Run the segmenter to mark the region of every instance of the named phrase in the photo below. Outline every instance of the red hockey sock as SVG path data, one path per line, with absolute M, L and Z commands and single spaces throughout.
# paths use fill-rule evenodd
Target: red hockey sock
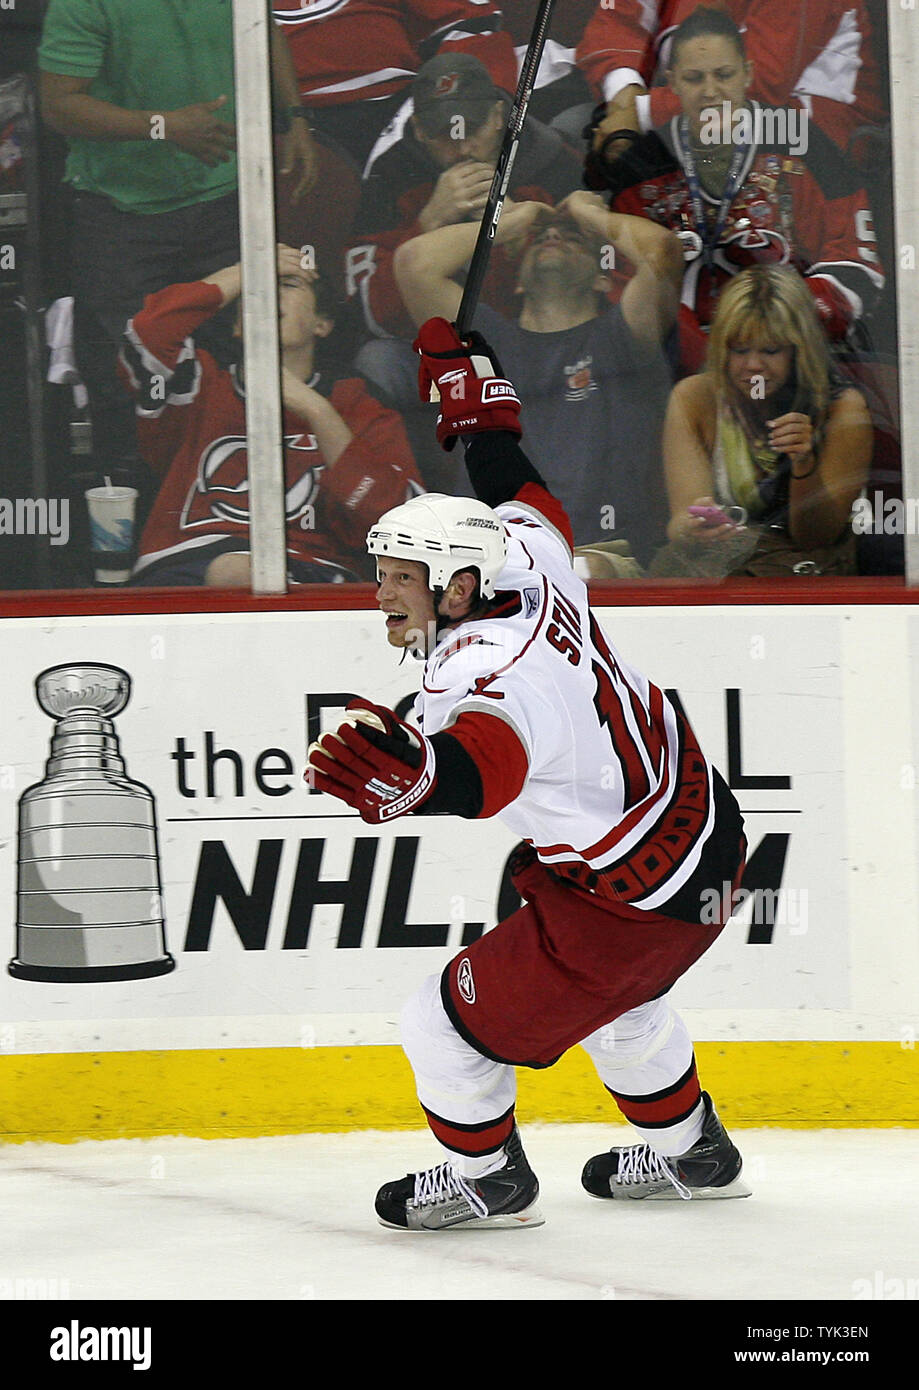
M 498 1118 L 476 1124 L 457 1124 L 442 1118 L 423 1106 L 427 1121 L 434 1135 L 444 1147 L 459 1155 L 473 1159 L 482 1159 L 501 1150 L 511 1135 L 514 1125 L 514 1106 Z
M 664 1130 L 683 1124 L 699 1104 L 701 1095 L 694 1056 L 690 1065 L 681 1077 L 671 1085 L 654 1093 L 645 1095 L 627 1095 L 618 1093 L 607 1087 L 625 1118 L 640 1131 L 652 1131 Z

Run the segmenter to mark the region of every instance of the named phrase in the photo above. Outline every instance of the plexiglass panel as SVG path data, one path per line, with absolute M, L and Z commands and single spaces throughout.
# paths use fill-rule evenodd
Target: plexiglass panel
M 757 575 L 903 573 L 887 30 L 878 0 L 736 0 L 715 9 L 661 0 L 561 0 L 556 9 L 475 323 L 522 398 L 523 447 L 570 512 L 583 576 L 619 580 Z M 232 0 L 15 0 L 1 9 L 0 82 L 0 588 L 247 586 L 251 578 L 234 69 Z M 363 538 L 380 514 L 423 489 L 469 494 L 462 447 L 447 453 L 435 441 L 437 406 L 419 400 L 413 338 L 428 316 L 455 317 L 537 1 L 473 0 L 274 0 L 270 50 L 288 584 L 371 579 Z

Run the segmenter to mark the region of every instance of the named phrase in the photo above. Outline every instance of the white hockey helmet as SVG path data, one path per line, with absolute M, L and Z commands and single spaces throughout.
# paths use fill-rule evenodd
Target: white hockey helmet
M 479 500 L 426 492 L 388 511 L 369 530 L 366 543 L 371 554 L 415 561 L 428 565 L 430 588 L 443 590 L 458 571 L 474 568 L 479 571 L 482 597 L 494 597 L 496 579 L 506 563 L 507 535 L 501 520 L 493 510 Z

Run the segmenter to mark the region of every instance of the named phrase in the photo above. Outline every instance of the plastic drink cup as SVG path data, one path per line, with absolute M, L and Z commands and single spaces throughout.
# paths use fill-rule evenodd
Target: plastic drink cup
M 92 557 L 96 582 L 102 584 L 126 583 L 132 573 L 134 558 L 134 525 L 138 491 L 128 486 L 98 486 L 86 491 L 85 496 L 90 520 Z

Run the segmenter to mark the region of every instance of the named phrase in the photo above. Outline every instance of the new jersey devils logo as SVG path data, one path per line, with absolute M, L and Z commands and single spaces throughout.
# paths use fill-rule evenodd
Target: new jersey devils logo
M 445 73 L 437 81 L 435 85 L 435 94 L 439 97 L 448 97 L 454 95 L 458 89 L 459 85 L 459 75 L 456 73 Z
M 737 269 L 757 264 L 787 264 L 791 258 L 791 248 L 785 236 L 774 229 L 763 226 L 748 225 L 737 229 L 723 240 L 716 253 L 715 260 L 732 273 L 736 273 Z
M 246 440 L 244 436 L 232 435 L 222 437 L 212 442 L 201 456 L 197 476 L 189 491 L 180 519 L 183 529 L 229 522 L 245 526 L 249 525 L 249 497 Z M 322 467 L 316 439 L 311 435 L 297 434 L 285 437 L 285 472 L 286 476 L 285 513 L 288 524 L 312 513 L 307 510 L 314 504 Z

